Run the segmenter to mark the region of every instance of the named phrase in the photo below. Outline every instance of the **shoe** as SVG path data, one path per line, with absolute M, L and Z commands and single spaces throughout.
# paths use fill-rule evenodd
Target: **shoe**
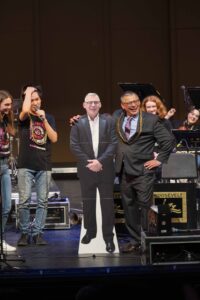
M 121 252 L 124 253 L 126 253 L 139 252 L 141 248 L 141 245 L 139 243 L 135 244 L 128 243 L 128 244 L 121 248 Z
M 44 240 L 41 234 L 36 234 L 38 235 L 34 235 L 32 238 L 35 244 L 38 245 L 47 245 L 48 244 L 47 241 Z
M 110 253 L 114 252 L 115 250 L 115 246 L 113 242 L 114 241 L 108 241 L 110 242 L 106 242 L 106 251 Z
M 16 251 L 16 247 L 9 245 L 4 239 L 3 242 L 3 250 L 9 252 Z
M 18 241 L 17 245 L 20 246 L 27 246 L 29 243 L 29 238 L 28 234 L 25 234 L 23 232 L 19 240 Z
M 87 233 L 83 236 L 83 237 L 81 241 L 81 243 L 86 244 L 90 243 L 91 239 L 95 238 L 97 236 L 92 235 L 94 236 L 92 236 Z

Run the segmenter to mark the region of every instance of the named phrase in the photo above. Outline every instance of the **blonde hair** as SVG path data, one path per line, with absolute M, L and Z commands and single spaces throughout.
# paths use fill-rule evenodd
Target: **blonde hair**
M 142 111 L 146 111 L 146 106 L 147 102 L 149 102 L 150 101 L 155 103 L 157 108 L 157 114 L 161 119 L 165 118 L 165 117 L 167 113 L 167 109 L 163 103 L 160 99 L 160 98 L 154 95 L 149 96 L 145 97 L 143 101 L 142 102 L 142 107 L 141 105 Z

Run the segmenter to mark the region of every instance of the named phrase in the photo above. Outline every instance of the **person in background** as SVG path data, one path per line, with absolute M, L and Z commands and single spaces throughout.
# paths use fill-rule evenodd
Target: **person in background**
M 51 143 L 57 142 L 57 135 L 54 117 L 41 109 L 42 99 L 42 91 L 40 86 L 27 85 L 22 90 L 22 96 L 23 100 L 22 109 L 19 115 L 19 135 L 20 141 L 18 167 L 19 208 L 19 225 L 21 233 L 21 237 L 18 241 L 18 246 L 26 246 L 30 241 L 30 236 L 32 235 L 33 242 L 37 245 L 45 245 L 47 244 L 42 235 L 45 224 L 48 204 L 48 196 L 51 178 Z M 37 206 L 34 220 L 30 227 L 30 208 L 31 194 L 33 183 L 35 184 L 36 190 Z
M 200 110 L 194 107 L 190 107 L 184 120 L 182 121 L 175 120 L 174 123 L 174 128 L 180 130 L 199 130 L 200 128 L 199 122 L 200 114 Z
M 116 119 L 119 144 L 116 156 L 116 172 L 121 178 L 121 192 L 122 200 L 125 216 L 125 222 L 128 230 L 133 240 L 122 248 L 122 252 L 132 252 L 140 246 L 141 240 L 141 231 L 147 231 L 148 220 L 147 216 L 149 208 L 152 204 L 153 194 L 153 188 L 155 180 L 155 171 L 158 166 L 167 161 L 175 145 L 175 140 L 172 134 L 163 124 L 160 118 L 156 115 L 144 112 L 141 109 L 141 103 L 139 93 L 135 93 L 134 91 L 125 91 L 121 98 L 121 106 L 123 110 L 119 118 Z M 160 150 L 156 159 L 154 156 L 154 151 L 155 143 L 159 144 Z
M 185 118 L 183 121 L 175 120 L 174 123 L 174 128 L 178 130 L 182 130 L 186 131 L 189 130 L 193 131 L 200 130 L 200 126 L 199 121 L 200 117 L 200 113 L 199 109 L 198 109 L 193 106 L 189 107 L 189 108 Z M 187 151 L 191 148 L 195 149 L 197 166 L 198 176 L 197 181 L 198 185 L 200 181 L 200 156 L 198 152 L 199 146 L 200 148 L 200 143 L 198 142 L 193 142 L 187 141 L 187 139 L 182 139 L 184 140 L 179 141 L 176 146 L 177 151 L 179 152 L 186 148 L 188 150 Z
M 168 111 L 162 100 L 157 96 L 155 95 L 149 95 L 143 99 L 141 107 L 143 111 L 147 111 L 146 112 L 158 115 L 161 119 L 166 127 L 170 130 L 173 128 L 172 123 L 169 121 L 171 117 L 173 117 L 176 111 L 175 108 L 172 108 Z
M 70 137 L 70 147 L 72 152 L 76 157 L 78 162 L 77 167 L 80 181 L 83 204 L 84 228 L 86 229 L 86 233 L 82 238 L 81 243 L 86 244 L 90 243 L 91 239 L 95 238 L 97 232 L 96 209 L 96 190 L 99 190 L 102 218 L 102 230 L 103 236 L 106 246 L 106 251 L 110 253 L 114 252 L 115 248 L 113 240 L 114 216 L 114 209 L 113 190 L 115 173 L 114 168 L 114 160 L 117 144 L 117 138 L 115 130 L 115 123 L 111 116 L 107 114 L 99 114 L 101 103 L 99 96 L 95 93 L 88 93 L 85 98 L 83 103 L 83 107 L 86 111 L 86 114 L 80 117 L 71 128 Z
M 200 130 L 200 126 L 199 121 L 200 117 L 200 113 L 199 109 L 198 109 L 193 106 L 189 108 L 185 118 L 182 121 L 178 120 L 174 120 L 173 123 L 173 129 L 178 130 L 182 130 L 186 131 L 189 130 L 193 131 Z M 188 151 L 191 146 L 195 147 L 186 139 L 182 139 L 181 141 L 177 141 L 177 145 L 176 146 L 177 150 L 182 150 L 179 148 L 184 147 L 185 147 Z M 200 157 L 198 154 L 197 156 L 197 160 L 198 168 L 200 168 Z M 198 141 L 198 143 L 197 142 L 199 148 L 200 145 Z M 195 145 L 196 147 L 196 142 Z
M 3 236 L 2 236 L 0 241 L 4 240 L 3 241 L 3 249 L 6 251 L 14 251 L 17 249 L 6 242 L 4 238 L 4 234 L 5 228 L 11 208 L 11 190 L 12 192 L 11 179 L 9 169 L 10 146 L 10 136 L 15 136 L 14 120 L 12 108 L 13 100 L 12 95 L 8 91 L 4 90 L 0 90 L 0 165 L 1 187 L 1 200 L 0 198 L 1 204 L 1 224 L 0 224 Z

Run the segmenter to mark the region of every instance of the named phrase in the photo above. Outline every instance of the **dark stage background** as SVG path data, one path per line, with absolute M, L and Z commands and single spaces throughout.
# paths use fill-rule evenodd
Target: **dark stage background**
M 168 108 L 173 106 L 177 109 L 176 118 L 183 118 L 185 113 L 182 85 L 191 86 L 200 86 L 200 62 L 199 58 L 200 48 L 200 0 L 142 0 L 138 1 L 132 0 L 22 0 L 15 1 L 8 0 L 0 0 L 0 39 L 1 43 L 0 52 L 1 65 L 0 80 L 0 88 L 9 90 L 13 95 L 15 99 L 19 98 L 21 86 L 28 82 L 41 83 L 44 89 L 45 109 L 55 115 L 59 137 L 59 141 L 53 147 L 53 162 L 58 163 L 71 162 L 75 160 L 69 150 L 69 134 L 70 128 L 68 124 L 69 117 L 78 113 L 82 113 L 82 101 L 86 93 L 94 91 L 100 95 L 103 103 L 102 111 L 111 112 L 119 106 L 119 99 L 121 91 L 117 84 L 119 82 L 150 82 L 157 88 L 165 99 Z

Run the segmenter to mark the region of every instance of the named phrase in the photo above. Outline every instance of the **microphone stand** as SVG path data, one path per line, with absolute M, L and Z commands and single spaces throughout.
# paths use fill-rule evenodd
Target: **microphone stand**
M 4 262 L 4 258 L 3 247 L 3 233 L 2 222 L 3 224 L 2 219 L 2 199 L 0 195 L 0 262 Z
M 18 261 L 25 262 L 25 259 L 19 257 L 14 259 L 9 259 L 7 258 L 5 252 L 4 254 L 3 239 L 3 227 L 2 229 L 3 221 L 3 208 L 2 201 L 1 186 L 1 174 L 0 177 L 0 269 L 3 269 L 1 264 L 3 263 L 4 264 L 10 269 L 14 268 L 7 262 L 10 261 Z
M 2 263 L 6 265 L 9 269 L 11 269 L 16 268 L 12 266 L 7 262 L 11 261 L 10 262 L 12 261 L 18 262 L 17 261 L 25 262 L 25 259 L 19 257 L 14 259 L 9 259 L 7 258 L 5 252 L 4 254 L 3 241 L 3 233 L 2 222 L 3 224 L 2 219 L 3 221 L 2 214 L 2 198 L 0 195 L 0 229 L 1 227 L 0 234 L 0 269 L 3 269 L 2 264 L 1 266 Z

